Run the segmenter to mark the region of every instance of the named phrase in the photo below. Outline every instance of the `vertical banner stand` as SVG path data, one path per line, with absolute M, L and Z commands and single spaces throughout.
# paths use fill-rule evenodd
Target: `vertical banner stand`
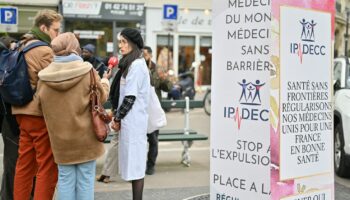
M 334 200 L 333 137 L 332 76 L 335 0 L 321 0 L 317 1 L 303 0 L 269 0 L 247 1 L 228 0 L 226 1 L 213 1 L 213 45 L 212 94 L 210 172 L 210 200 L 217 200 L 294 200 L 298 199 L 313 200 Z

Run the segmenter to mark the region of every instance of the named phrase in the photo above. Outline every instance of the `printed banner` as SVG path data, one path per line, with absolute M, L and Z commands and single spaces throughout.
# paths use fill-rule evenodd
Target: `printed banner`
M 334 0 L 264 0 L 252 1 L 229 0 L 213 2 L 213 54 L 212 87 L 211 144 L 210 195 L 212 200 L 222 199 L 239 200 L 264 199 L 283 200 L 301 199 L 330 200 L 334 199 L 333 155 L 333 122 L 331 85 L 332 69 L 332 50 L 334 26 Z
M 271 25 L 271 9 L 270 0 L 250 1 L 235 1 L 213 1 L 213 48 L 212 93 L 211 138 L 211 168 L 210 173 L 211 189 L 211 199 L 250 200 L 270 200 L 270 162 L 269 117 L 270 77 Z
M 329 200 L 334 199 L 333 155 L 333 121 L 332 98 L 332 63 L 333 53 L 332 46 L 334 11 L 334 0 L 320 0 L 316 1 L 304 0 L 297 1 L 291 0 L 272 1 L 272 35 L 273 47 L 271 59 L 272 63 L 271 74 L 270 122 L 271 126 L 271 199 L 275 200 L 306 199 Z

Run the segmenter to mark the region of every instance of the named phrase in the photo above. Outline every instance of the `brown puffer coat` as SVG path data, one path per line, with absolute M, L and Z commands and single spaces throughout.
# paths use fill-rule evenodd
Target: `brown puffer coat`
M 104 153 L 104 147 L 102 143 L 97 140 L 93 128 L 91 116 L 89 100 L 90 82 L 90 71 L 92 67 L 90 63 L 78 60 L 69 62 L 53 62 L 46 68 L 39 73 L 40 80 L 38 84 L 37 97 L 41 106 L 48 130 L 52 149 L 54 157 L 56 163 L 61 164 L 75 164 L 95 160 Z M 100 94 L 100 99 L 103 104 L 106 101 L 109 90 L 109 83 L 107 79 L 100 79 L 95 70 L 95 75 L 97 82 L 98 90 Z

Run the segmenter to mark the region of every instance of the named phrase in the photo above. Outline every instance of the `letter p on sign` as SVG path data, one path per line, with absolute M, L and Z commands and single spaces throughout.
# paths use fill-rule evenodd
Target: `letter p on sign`
M 167 8 L 166 14 L 166 18 L 170 18 L 175 12 L 173 8 L 174 7 L 167 7 L 166 10 Z
M 5 12 L 5 21 L 10 21 L 11 20 L 13 16 L 13 12 L 12 12 L 8 10 L 6 11 Z
M 9 24 L 16 25 L 17 23 L 17 8 L 15 7 L 0 7 L 0 12 L 1 16 L 0 21 L 1 24 Z
M 163 19 L 166 20 L 177 20 L 178 6 L 176 5 L 164 5 L 163 8 Z

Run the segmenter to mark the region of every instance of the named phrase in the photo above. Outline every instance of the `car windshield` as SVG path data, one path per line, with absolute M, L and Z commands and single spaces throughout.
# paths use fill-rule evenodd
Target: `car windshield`
M 345 80 L 343 76 L 345 76 L 342 74 L 344 69 L 343 67 L 343 63 L 345 63 L 340 61 L 341 60 L 337 60 L 334 62 L 333 75 L 333 84 L 338 84 L 337 88 L 338 87 L 346 88 L 350 88 L 350 75 L 350 71 L 346 74 L 348 76 Z M 350 70 L 350 65 L 349 63 L 348 65 L 345 70 Z M 346 83 L 343 82 L 345 81 Z

